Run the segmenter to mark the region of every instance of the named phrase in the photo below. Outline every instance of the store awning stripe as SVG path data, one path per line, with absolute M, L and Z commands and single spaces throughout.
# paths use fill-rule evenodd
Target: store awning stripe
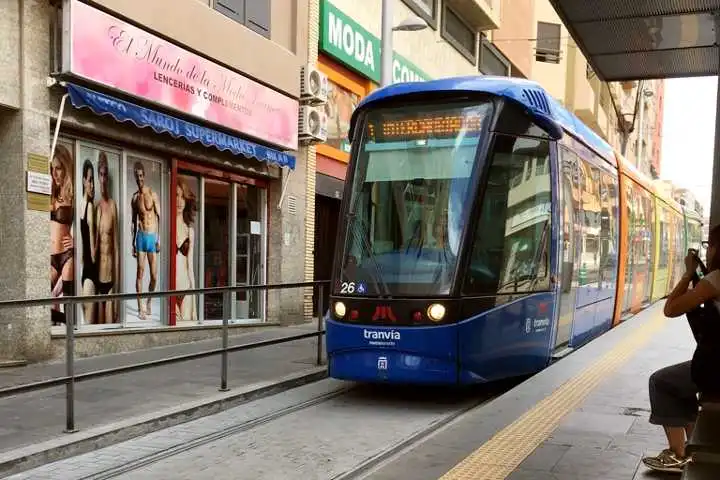
M 227 151 L 263 162 L 294 169 L 296 161 L 295 157 L 286 153 L 273 149 L 197 124 L 190 122 L 101 93 L 68 82 L 67 87 L 71 101 L 76 108 L 87 108 L 99 115 L 108 115 L 120 122 L 130 122 L 140 128 L 150 127 L 157 133 L 166 133 L 177 139 L 182 138 L 191 143 L 200 143 L 207 147 L 214 147 L 221 151 Z

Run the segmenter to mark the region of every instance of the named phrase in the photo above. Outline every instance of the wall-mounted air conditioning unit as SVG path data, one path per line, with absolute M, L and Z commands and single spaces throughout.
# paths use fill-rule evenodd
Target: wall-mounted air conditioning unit
M 323 107 L 305 106 L 300 106 L 298 130 L 299 134 L 299 140 L 305 143 L 321 143 L 327 141 L 327 117 Z
M 327 76 L 315 67 L 309 65 L 302 67 L 301 74 L 301 101 L 313 105 L 325 104 L 328 99 L 328 94 L 329 86 Z

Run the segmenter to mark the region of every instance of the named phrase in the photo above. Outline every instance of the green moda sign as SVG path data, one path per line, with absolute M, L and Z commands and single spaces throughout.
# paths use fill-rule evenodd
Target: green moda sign
M 321 4 L 321 16 L 320 49 L 352 69 L 377 83 L 381 82 L 381 41 L 341 11 L 327 0 L 323 0 Z M 430 80 L 429 76 L 398 53 L 394 53 L 393 57 L 392 76 L 392 83 Z

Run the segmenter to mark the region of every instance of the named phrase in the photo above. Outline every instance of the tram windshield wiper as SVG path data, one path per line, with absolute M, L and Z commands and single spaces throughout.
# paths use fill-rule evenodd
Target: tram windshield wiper
M 352 235 L 359 244 L 365 253 L 364 259 L 370 259 L 374 273 L 370 275 L 372 280 L 375 285 L 377 290 L 383 295 L 391 296 L 388 286 L 384 281 L 382 272 L 373 252 L 370 244 L 362 231 L 359 231 L 357 222 L 358 216 L 354 213 L 348 213 L 347 217 Z

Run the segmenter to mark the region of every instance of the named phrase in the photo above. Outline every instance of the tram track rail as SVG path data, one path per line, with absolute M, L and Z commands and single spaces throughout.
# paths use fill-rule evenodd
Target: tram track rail
M 330 480 L 359 480 L 365 478 L 372 473 L 385 464 L 399 457 L 412 449 L 437 432 L 441 430 L 475 409 L 491 401 L 501 394 L 498 393 L 493 395 L 489 398 L 473 401 L 457 410 L 441 418 L 420 430 L 371 457 L 362 462 L 351 469 L 346 471 L 331 478 Z
M 349 393 L 355 387 L 349 386 L 323 394 L 302 402 L 277 410 L 254 419 L 242 422 L 212 433 L 200 436 L 190 441 L 155 452 L 119 466 L 114 467 L 82 477 L 77 480 L 101 480 L 112 479 L 194 449 L 234 435 L 248 431 L 286 416 L 323 403 Z
M 213 432 L 199 435 L 187 441 L 138 457 L 120 465 L 115 465 L 77 478 L 77 480 L 102 480 L 118 478 L 199 448 L 233 436 L 244 433 L 282 419 L 290 415 L 345 397 L 350 398 L 363 388 L 356 385 L 348 385 L 313 397 L 288 406 L 282 407 L 252 419 L 245 420 Z M 475 393 L 468 399 L 457 402 L 445 413 L 428 424 L 418 429 L 342 472 L 336 474 L 328 480 L 359 480 L 416 447 L 437 432 L 452 424 L 473 410 L 493 400 L 506 391 L 508 388 L 492 388 L 481 393 Z

